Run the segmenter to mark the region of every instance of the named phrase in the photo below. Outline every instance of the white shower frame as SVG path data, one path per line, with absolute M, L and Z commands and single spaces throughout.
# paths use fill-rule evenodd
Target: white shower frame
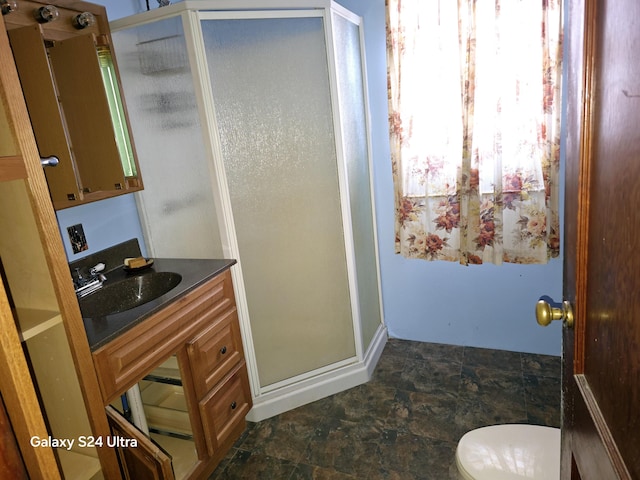
M 136 15 L 111 22 L 112 32 L 181 15 L 190 63 L 193 72 L 200 120 L 209 160 L 208 165 L 214 193 L 214 203 L 219 224 L 223 253 L 227 258 L 235 258 L 238 262 L 231 270 L 234 283 L 240 327 L 254 405 L 246 419 L 253 421 L 259 421 L 299 406 L 364 383 L 370 379 L 386 342 L 387 336 L 382 300 L 375 202 L 373 191 L 373 168 L 364 37 L 361 18 L 335 2 L 327 0 L 187 0 L 144 13 L 143 21 Z M 318 17 L 323 18 L 331 97 L 341 209 L 355 346 L 355 356 L 264 386 L 260 384 L 242 269 L 242 260 L 239 249 L 221 146 L 201 26 L 201 20 L 264 18 L 295 18 Z M 336 48 L 332 13 L 336 13 L 357 26 L 359 30 L 369 176 L 369 191 L 371 206 L 379 306 L 381 322 L 366 351 L 363 345 L 348 178 L 339 97 L 340 85 L 334 52 Z M 149 253 L 153 255 L 153 245 L 149 243 L 150 236 L 145 234 Z M 146 218 L 142 210 L 141 217 Z

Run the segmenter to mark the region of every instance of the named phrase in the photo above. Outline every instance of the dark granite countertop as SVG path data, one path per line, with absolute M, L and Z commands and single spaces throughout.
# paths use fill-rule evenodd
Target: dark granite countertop
M 101 317 L 84 318 L 84 323 L 91 350 L 94 351 L 117 337 L 184 295 L 235 264 L 236 260 L 220 259 L 165 259 L 155 258 L 153 265 L 148 271 L 163 271 L 179 273 L 182 277 L 181 282 L 174 288 L 160 297 L 130 310 Z M 127 277 L 127 273 L 121 267 L 107 273 L 107 282 L 112 283 Z

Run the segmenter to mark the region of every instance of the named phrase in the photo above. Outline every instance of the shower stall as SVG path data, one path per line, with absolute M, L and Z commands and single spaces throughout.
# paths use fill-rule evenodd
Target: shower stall
M 361 19 L 336 3 L 324 0 L 268 1 L 189 0 L 112 22 L 112 35 L 140 164 L 145 180 L 145 190 L 135 194 L 148 251 L 153 257 L 238 259 L 232 271 L 254 405 L 248 419 L 258 420 L 368 381 L 386 340 L 381 300 L 372 180 L 365 66 Z

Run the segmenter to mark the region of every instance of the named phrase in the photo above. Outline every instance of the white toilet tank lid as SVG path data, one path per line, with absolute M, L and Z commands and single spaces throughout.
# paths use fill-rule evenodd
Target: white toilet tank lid
M 466 433 L 459 442 L 456 453 L 456 463 L 461 474 L 467 479 L 480 480 L 514 480 L 518 479 L 541 480 L 560 480 L 560 429 L 536 425 L 518 424 L 507 424 L 479 428 Z

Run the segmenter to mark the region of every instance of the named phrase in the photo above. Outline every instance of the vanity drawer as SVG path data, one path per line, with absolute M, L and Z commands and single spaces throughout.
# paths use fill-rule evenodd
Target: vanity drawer
M 224 446 L 228 439 L 235 439 L 244 428 L 245 424 L 245 418 L 252 405 L 248 377 L 245 363 L 242 361 L 220 386 L 211 392 L 199 405 L 209 455 L 214 455 L 215 451 Z
M 213 324 L 205 329 L 187 344 L 187 351 L 197 398 L 201 399 L 235 367 L 244 357 L 236 307 L 228 310 L 215 319 Z

